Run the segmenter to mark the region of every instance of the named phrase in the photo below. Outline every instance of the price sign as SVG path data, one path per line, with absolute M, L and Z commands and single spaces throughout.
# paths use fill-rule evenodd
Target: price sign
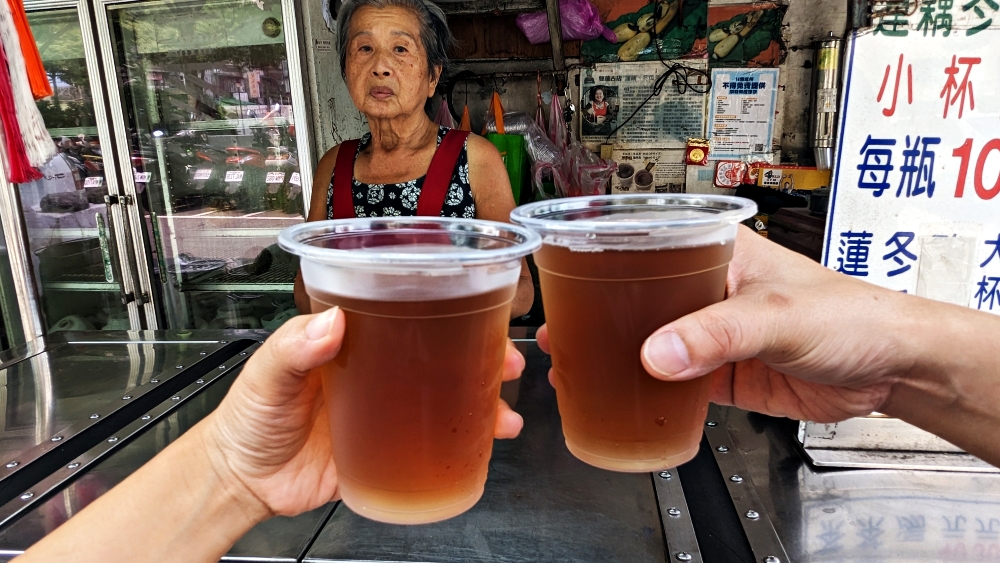
M 289 180 L 292 185 L 299 186 L 301 185 L 300 180 L 300 176 L 298 172 L 293 172 L 291 175 L 290 180 Z
M 926 35 L 917 18 L 903 19 L 896 31 L 855 34 L 846 45 L 844 101 L 840 119 L 838 151 L 834 168 L 824 262 L 829 268 L 892 289 L 1000 314 L 1000 193 L 1000 75 L 993 70 L 1000 61 L 1000 29 L 984 24 L 946 34 Z
M 265 184 L 279 184 L 284 182 L 285 173 L 281 172 L 268 172 L 265 178 Z
M 151 179 L 151 172 L 134 172 L 134 179 L 136 183 L 148 183 Z
M 211 177 L 212 173 L 212 169 L 198 169 L 194 171 L 193 180 L 207 180 Z
M 84 179 L 84 188 L 92 188 L 101 187 L 103 184 L 103 177 L 97 177 L 91 176 L 93 177 L 88 177 Z
M 225 178 L 225 182 L 241 182 L 244 176 L 244 171 L 233 171 L 231 170 L 226 172 Z

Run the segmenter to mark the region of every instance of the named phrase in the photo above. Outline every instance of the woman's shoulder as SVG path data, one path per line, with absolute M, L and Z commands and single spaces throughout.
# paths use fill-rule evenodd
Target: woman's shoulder
M 475 134 L 470 134 L 467 141 L 466 147 L 470 166 L 476 167 L 481 166 L 487 166 L 499 162 L 502 166 L 502 158 L 496 146 L 491 142 L 485 138 Z

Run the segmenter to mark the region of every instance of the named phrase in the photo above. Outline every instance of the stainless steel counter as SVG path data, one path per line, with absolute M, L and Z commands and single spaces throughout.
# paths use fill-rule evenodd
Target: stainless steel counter
M 384 525 L 362 519 L 336 502 L 295 518 L 275 518 L 251 530 L 226 554 L 225 561 L 394 562 L 662 562 L 666 561 L 767 562 L 1000 560 L 1000 474 L 857 469 L 837 470 L 810 467 L 795 441 L 797 422 L 712 406 L 699 457 L 679 469 L 653 474 L 620 474 L 593 469 L 572 457 L 564 446 L 553 390 L 546 380 L 549 361 L 522 328 L 511 333 L 528 361 L 522 379 L 503 386 L 502 394 L 526 420 L 521 437 L 496 443 L 484 498 L 468 513 L 438 524 L 410 527 Z M 63 334 L 0 354 L 0 561 L 14 557 L 140 467 L 217 406 L 264 335 L 254 331 Z
M 414 527 L 387 526 L 365 520 L 335 503 L 295 518 L 275 518 L 253 529 L 232 548 L 225 561 L 576 561 L 662 562 L 667 559 L 698 562 L 702 561 L 677 471 L 655 474 L 618 474 L 593 469 L 570 456 L 563 443 L 553 391 L 547 381 L 548 360 L 523 330 L 511 331 L 528 360 L 522 380 L 505 384 L 502 394 L 525 419 L 527 427 L 520 438 L 496 443 L 484 499 L 469 513 L 439 524 Z M 93 425 L 88 432 L 99 435 L 87 449 L 69 456 L 62 448 L 84 434 L 72 434 L 48 455 L 59 461 L 26 468 L 24 475 L 33 475 L 29 485 L 0 507 L 0 561 L 17 555 L 130 474 L 215 408 L 256 346 L 257 334 L 227 332 L 211 335 L 192 333 L 118 334 L 99 343 L 78 335 L 3 358 L 1 368 L 20 375 L 18 380 L 45 382 L 72 380 L 86 400 L 63 415 L 64 402 L 54 401 L 52 416 L 34 418 L 23 425 L 41 438 L 23 442 L 21 452 L 42 446 L 62 423 L 50 423 L 45 432 L 39 430 L 42 420 L 60 420 L 72 424 L 91 407 L 112 413 L 124 397 L 148 393 L 168 377 L 182 385 L 158 402 L 133 412 L 132 419 Z M 91 377 L 91 371 L 102 371 L 101 363 L 81 365 L 100 350 L 109 352 L 109 366 L 133 347 L 144 351 L 119 361 L 121 369 Z M 22 412 L 34 397 L 9 395 L 0 405 L 6 412 Z M 44 357 L 46 370 L 36 373 L 32 358 Z M 124 377 L 138 369 L 138 378 Z M 166 369 L 144 369 L 147 364 Z
M 782 562 L 869 561 L 892 562 L 933 561 L 1000 561 L 1000 475 L 994 474 L 884 469 L 820 469 L 807 464 L 794 438 L 798 423 L 713 405 L 705 432 L 757 561 L 764 561 L 769 554 Z

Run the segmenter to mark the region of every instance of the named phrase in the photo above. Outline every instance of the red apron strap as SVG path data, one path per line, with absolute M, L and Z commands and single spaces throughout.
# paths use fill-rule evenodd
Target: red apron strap
M 354 162 L 360 140 L 355 139 L 343 142 L 340 146 L 335 165 L 333 179 L 333 194 L 331 200 L 333 211 L 332 215 L 333 219 L 347 219 L 356 217 L 353 201 L 353 182 Z
M 466 131 L 460 131 L 452 129 L 448 131 L 435 153 L 422 186 L 417 207 L 417 216 L 439 216 L 444 205 L 458 159 L 470 133 Z

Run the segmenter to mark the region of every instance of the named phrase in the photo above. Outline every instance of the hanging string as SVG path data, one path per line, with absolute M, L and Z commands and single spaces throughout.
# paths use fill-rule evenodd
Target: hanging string
M 39 53 L 38 48 L 29 24 L 22 0 L 8 0 L 19 39 L 22 53 L 25 59 L 27 73 L 33 96 L 36 100 L 54 95 L 53 91 Z
M 56 153 L 56 148 L 45 127 L 44 122 L 35 103 L 28 77 L 24 56 L 22 55 L 19 38 L 10 7 L 6 0 L 0 0 L 0 41 L 5 49 L 14 104 L 18 124 L 26 153 L 32 167 L 40 167 L 49 161 Z
M 31 166 L 26 153 L 15 109 L 6 53 L 2 43 L 0 46 L 0 119 L 2 123 L 9 163 L 9 178 L 12 183 L 24 183 L 41 178 L 41 174 Z

